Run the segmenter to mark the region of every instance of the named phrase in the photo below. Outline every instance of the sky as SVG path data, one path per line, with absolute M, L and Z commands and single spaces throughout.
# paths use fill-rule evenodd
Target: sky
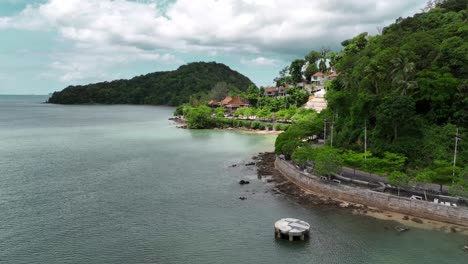
M 340 43 L 363 32 L 377 35 L 378 29 L 392 23 L 399 17 L 407 17 L 419 12 L 428 0 L 183 0 L 0 0 L 0 94 L 47 94 L 73 85 L 127 78 L 156 71 L 173 70 L 186 63 L 201 61 L 214 61 L 223 63 L 245 75 L 258 85 L 271 85 L 279 71 L 295 59 L 302 58 L 311 50 L 319 50 L 323 47 L 340 50 Z

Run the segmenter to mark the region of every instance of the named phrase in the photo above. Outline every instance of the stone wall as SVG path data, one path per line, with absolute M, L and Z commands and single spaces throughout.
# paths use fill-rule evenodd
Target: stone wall
M 361 204 L 380 209 L 418 217 L 440 221 L 459 225 L 468 226 L 468 209 L 463 207 L 457 207 L 447 206 L 426 201 L 415 200 L 404 197 L 400 197 L 390 194 L 377 192 L 367 189 L 348 186 L 330 182 L 321 181 L 318 177 L 308 174 L 302 172 L 289 162 L 277 158 L 275 162 L 275 167 L 287 178 L 292 182 L 305 189 L 321 195 L 348 202 Z

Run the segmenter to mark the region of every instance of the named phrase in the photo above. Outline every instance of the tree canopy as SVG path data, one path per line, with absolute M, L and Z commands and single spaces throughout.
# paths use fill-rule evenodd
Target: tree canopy
M 138 104 L 167 105 L 176 106 L 188 102 L 192 102 L 213 99 L 220 99 L 229 93 L 245 91 L 253 83 L 246 77 L 223 64 L 212 62 L 198 62 L 180 66 L 176 71 L 158 72 L 152 73 L 135 77 L 129 80 L 118 80 L 78 86 L 70 86 L 59 92 L 55 92 L 49 100 L 48 103 L 65 104 L 90 104 L 94 103 L 103 104 Z

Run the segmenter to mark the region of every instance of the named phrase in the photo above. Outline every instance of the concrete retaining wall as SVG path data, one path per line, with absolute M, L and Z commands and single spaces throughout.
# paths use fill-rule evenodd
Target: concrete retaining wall
M 452 207 L 425 201 L 415 200 L 404 197 L 400 197 L 389 194 L 372 191 L 368 189 L 357 188 L 328 182 L 323 182 L 318 177 L 308 174 L 303 173 L 290 163 L 277 158 L 275 162 L 275 167 L 287 178 L 292 182 L 309 191 L 336 199 L 353 203 L 361 204 L 381 209 L 423 218 L 435 220 L 459 225 L 468 226 L 468 209 L 463 207 Z

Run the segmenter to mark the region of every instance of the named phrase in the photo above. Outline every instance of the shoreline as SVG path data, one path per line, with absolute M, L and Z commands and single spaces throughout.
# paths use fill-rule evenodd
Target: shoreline
M 388 220 L 396 222 L 395 226 L 398 224 L 413 228 L 418 228 L 428 230 L 439 231 L 447 233 L 456 233 L 468 236 L 468 227 L 412 216 L 378 209 L 364 205 L 342 201 L 308 191 L 301 188 L 284 177 L 281 172 L 276 169 L 274 163 L 276 157 L 274 153 L 268 152 L 258 154 L 257 165 L 257 174 L 259 178 L 267 178 L 267 181 L 274 183 L 273 192 L 283 195 L 302 205 L 315 208 L 330 208 L 344 210 L 356 215 L 361 215 L 383 220 Z
M 250 129 L 242 127 L 232 128 L 234 127 L 230 127 L 228 128 L 212 128 L 208 130 L 233 131 L 240 132 L 248 134 L 261 135 L 278 135 L 284 132 L 285 131 L 270 130 L 266 130 Z M 177 128 L 188 129 L 189 129 L 186 124 L 185 120 L 176 117 L 172 117 L 168 119 L 168 120 L 178 124 Z
M 267 130 L 258 130 L 242 128 L 213 128 L 212 130 L 230 131 L 243 132 L 241 133 L 260 135 L 278 135 L 285 131 Z

